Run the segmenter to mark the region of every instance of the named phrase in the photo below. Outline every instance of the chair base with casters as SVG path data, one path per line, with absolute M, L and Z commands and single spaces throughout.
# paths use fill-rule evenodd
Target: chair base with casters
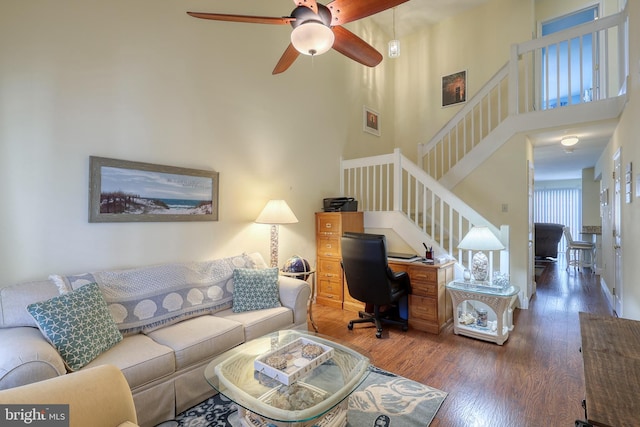
M 399 317 L 398 311 L 399 311 L 397 307 L 393 307 L 389 310 L 382 312 L 381 307 L 377 305 L 373 307 L 373 313 L 366 311 L 358 311 L 359 318 L 349 321 L 347 326 L 349 330 L 353 330 L 354 324 L 359 323 L 374 323 L 376 327 L 376 337 L 381 339 L 383 330 L 382 325 L 385 324 L 391 324 L 401 326 L 402 330 L 406 332 L 408 329 L 408 319 L 403 319 Z

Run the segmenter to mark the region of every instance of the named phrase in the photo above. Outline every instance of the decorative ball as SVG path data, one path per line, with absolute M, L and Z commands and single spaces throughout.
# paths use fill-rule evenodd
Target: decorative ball
M 295 277 L 306 281 L 310 274 L 304 274 L 311 271 L 310 265 L 308 261 L 300 256 L 294 255 L 286 261 L 282 269 L 283 272 L 294 273 L 301 273 Z

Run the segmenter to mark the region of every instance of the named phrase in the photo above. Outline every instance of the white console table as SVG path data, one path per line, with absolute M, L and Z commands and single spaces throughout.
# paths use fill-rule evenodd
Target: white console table
M 513 300 L 519 292 L 519 288 L 512 285 L 505 289 L 500 288 L 489 285 L 476 284 L 472 282 L 452 281 L 445 286 L 450 295 L 452 301 L 454 324 L 454 333 L 458 335 L 463 335 L 497 343 L 500 346 L 507 340 L 509 333 L 513 328 L 511 304 Z M 496 317 L 496 328 L 480 326 L 477 323 L 465 324 L 460 323 L 458 308 L 462 303 L 463 311 L 466 312 L 467 301 L 478 301 L 488 306 L 494 313 Z

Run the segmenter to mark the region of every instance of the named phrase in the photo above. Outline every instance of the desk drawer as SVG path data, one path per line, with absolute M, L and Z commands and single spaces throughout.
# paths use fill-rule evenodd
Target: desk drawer
M 318 280 L 318 295 L 321 295 L 326 298 L 338 300 L 342 301 L 342 285 L 341 281 L 324 278 Z
M 319 304 L 331 307 L 342 309 L 343 302 L 342 287 L 342 281 L 331 279 L 324 277 L 326 278 L 318 278 L 318 285 L 316 301 Z
M 437 298 L 438 294 L 438 288 L 437 284 L 433 283 L 426 283 L 418 281 L 414 281 L 411 277 L 411 282 L 412 294 L 419 296 L 424 296 L 428 297 Z
M 322 256 L 331 257 L 341 259 L 340 245 L 339 237 L 328 236 L 318 236 L 317 243 L 317 255 Z
M 318 258 L 318 279 L 328 278 L 337 280 L 342 281 L 342 276 L 343 274 L 341 265 L 338 259 Z
M 341 232 L 342 218 L 338 215 L 332 215 L 317 215 L 317 221 L 316 228 L 318 235 L 332 235 L 339 236 L 343 233 Z
M 436 269 L 428 268 L 424 268 L 412 266 L 409 266 L 407 270 L 410 276 L 412 281 L 423 283 L 437 284 L 438 278 L 438 274 Z
M 417 296 L 413 294 L 409 296 L 409 318 L 420 319 L 438 324 L 438 317 L 437 300 L 432 298 Z

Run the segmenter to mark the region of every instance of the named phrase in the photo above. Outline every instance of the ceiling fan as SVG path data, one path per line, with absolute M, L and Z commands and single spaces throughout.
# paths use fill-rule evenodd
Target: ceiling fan
M 398 5 L 409 0 L 334 0 L 326 5 L 318 3 L 314 0 L 293 0 L 296 7 L 289 16 L 279 17 L 271 17 L 191 12 L 186 13 L 193 17 L 210 20 L 281 25 L 290 24 L 293 28 L 291 35 L 291 42 L 276 65 L 272 74 L 278 74 L 287 70 L 297 58 L 300 53 L 312 56 L 322 54 L 332 48 L 351 59 L 370 67 L 378 65 L 382 60 L 382 55 L 373 47 L 356 35 L 342 26 L 347 23 L 370 16 Z

